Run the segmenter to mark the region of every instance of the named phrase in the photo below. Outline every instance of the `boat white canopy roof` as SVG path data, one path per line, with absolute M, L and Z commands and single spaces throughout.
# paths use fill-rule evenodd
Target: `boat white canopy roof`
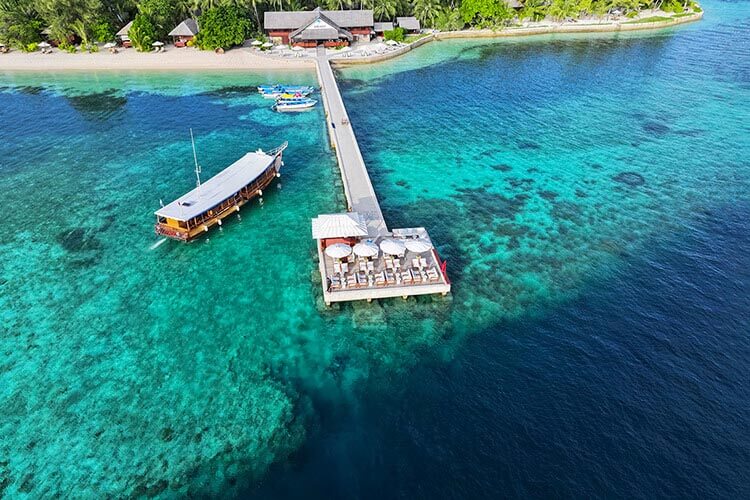
M 263 174 L 276 158 L 260 150 L 256 152 L 248 153 L 221 172 L 196 188 L 155 212 L 157 216 L 165 217 L 181 221 L 187 221 L 209 210 L 235 194 Z
M 133 22 L 131 21 L 124 26 L 116 33 L 116 36 L 121 37 L 127 37 L 132 26 Z
M 312 219 L 312 235 L 314 239 L 319 239 L 340 238 L 366 236 L 368 232 L 366 223 L 360 214 L 355 212 L 350 213 L 332 214 L 324 214 Z

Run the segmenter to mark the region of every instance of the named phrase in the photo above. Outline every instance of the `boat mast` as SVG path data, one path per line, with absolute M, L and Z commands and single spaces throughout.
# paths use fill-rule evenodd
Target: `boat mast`
M 194 158 L 195 167 L 196 181 L 196 187 L 200 189 L 201 183 L 200 177 L 201 169 L 198 163 L 193 133 L 192 128 L 190 128 L 191 141 Z

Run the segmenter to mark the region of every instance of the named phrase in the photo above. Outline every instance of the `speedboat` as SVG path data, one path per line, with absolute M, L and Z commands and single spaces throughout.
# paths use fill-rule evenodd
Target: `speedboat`
M 317 100 L 306 97 L 294 97 L 290 99 L 280 99 L 273 105 L 272 109 L 279 112 L 294 111 L 300 111 L 312 108 L 317 104 Z

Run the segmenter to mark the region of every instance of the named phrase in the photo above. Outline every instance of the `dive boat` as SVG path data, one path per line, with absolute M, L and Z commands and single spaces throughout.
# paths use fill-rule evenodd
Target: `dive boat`
M 200 176 L 201 170 L 194 152 L 196 179 L 196 188 L 173 201 L 155 212 L 156 217 L 155 232 L 160 235 L 186 242 L 194 239 L 207 231 L 214 225 L 221 225 L 224 218 L 240 210 L 240 207 L 257 196 L 262 196 L 264 190 L 276 177 L 280 177 L 279 169 L 283 166 L 282 155 L 288 144 L 286 143 L 268 152 L 260 150 L 248 153 L 207 181 L 201 183 Z
M 294 97 L 290 99 L 278 99 L 271 109 L 279 112 L 292 111 L 302 111 L 314 107 L 317 102 L 317 100 L 305 97 Z

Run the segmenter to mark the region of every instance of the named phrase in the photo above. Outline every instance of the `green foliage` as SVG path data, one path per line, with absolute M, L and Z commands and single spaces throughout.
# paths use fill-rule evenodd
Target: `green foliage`
M 553 0 L 547 11 L 548 15 L 557 20 L 561 20 L 578 17 L 580 11 L 578 7 L 578 0 Z
M 528 19 L 534 21 L 541 21 L 547 14 L 547 5 L 545 0 L 527 0 L 524 5 L 519 14 L 519 19 Z
M 178 0 L 141 0 L 138 5 L 139 14 L 146 16 L 149 20 L 154 30 L 154 41 L 162 41 L 166 38 L 168 34 L 178 23 L 182 21 L 187 14 L 186 2 Z
M 640 24 L 658 22 L 670 21 L 673 19 L 669 17 L 659 16 L 654 16 L 626 22 L 625 24 Z
M 384 31 L 384 40 L 393 40 L 397 42 L 404 42 L 406 35 L 406 30 L 401 27 L 396 27 L 392 30 L 388 30 Z
M 62 42 L 58 45 L 58 49 L 69 53 L 76 53 L 77 51 L 76 46 L 66 40 Z
M 234 6 L 221 6 L 206 10 L 199 18 L 200 31 L 196 38 L 196 44 L 203 50 L 227 49 L 233 46 L 242 44 L 251 32 L 252 25 L 244 9 Z
M 137 14 L 129 31 L 128 36 L 133 46 L 139 51 L 147 52 L 152 50 L 152 43 L 157 41 L 155 28 L 149 16 L 140 13 Z
M 393 19 L 400 7 L 400 0 L 374 0 L 373 5 L 373 9 L 375 18 L 381 21 Z
M 99 21 L 92 26 L 92 34 L 95 41 L 100 42 L 108 42 L 114 40 L 115 36 L 115 31 L 112 25 L 109 21 Z
M 26 52 L 36 52 L 34 51 L 38 50 L 38 43 L 34 42 L 35 43 L 30 43 L 26 45 L 21 49 L 25 51 Z
M 43 29 L 43 23 L 36 11 L 31 0 L 2 0 L 0 3 L 0 43 L 16 47 L 22 50 L 27 46 L 32 43 L 41 41 L 40 31 Z
M 465 23 L 477 26 L 481 28 L 492 28 L 507 25 L 511 19 L 515 16 L 515 12 L 507 5 L 504 0 L 464 0 L 459 8 L 462 18 Z
M 440 0 L 413 0 L 413 14 L 420 22 L 423 27 L 432 28 L 436 26 L 436 21 L 442 9 L 441 7 Z
M 665 1 L 661 8 L 665 12 L 671 12 L 677 14 L 681 13 L 684 11 L 682 3 L 678 0 L 669 0 Z
M 466 26 L 459 10 L 450 8 L 443 8 L 438 14 L 435 21 L 435 27 L 443 31 L 454 31 L 463 29 Z

